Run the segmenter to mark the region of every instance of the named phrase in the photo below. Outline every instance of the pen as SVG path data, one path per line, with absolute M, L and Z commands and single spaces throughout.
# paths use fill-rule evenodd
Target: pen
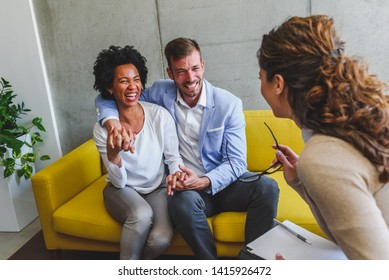
M 304 237 L 293 230 L 280 222 L 278 220 L 274 219 L 274 222 L 281 227 L 286 230 L 290 233 L 292 234 L 302 241 L 310 245 L 311 245 L 313 244 Z

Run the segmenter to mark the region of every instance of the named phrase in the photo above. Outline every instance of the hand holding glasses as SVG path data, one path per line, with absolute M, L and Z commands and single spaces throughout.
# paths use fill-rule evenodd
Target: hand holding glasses
M 275 173 L 277 171 L 282 167 L 282 164 L 278 161 L 277 161 L 265 170 L 260 173 L 251 172 L 247 172 L 242 175 L 242 176 L 238 177 L 235 172 L 229 157 L 228 152 L 228 141 L 226 145 L 226 150 L 227 158 L 231 167 L 231 168 L 235 175 L 238 181 L 246 183 L 254 182 L 260 179 L 263 175 Z M 265 121 L 264 123 L 269 130 L 275 142 L 275 144 L 277 148 L 277 150 L 280 150 L 280 148 L 277 140 L 274 134 L 268 125 L 267 125 Z

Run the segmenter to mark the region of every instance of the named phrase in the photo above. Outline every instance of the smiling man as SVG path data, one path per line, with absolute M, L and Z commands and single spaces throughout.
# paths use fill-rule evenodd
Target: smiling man
M 249 182 L 242 182 L 239 178 L 247 172 L 245 124 L 242 103 L 240 99 L 228 91 L 215 87 L 203 78 L 205 66 L 198 43 L 194 39 L 184 38 L 178 38 L 169 42 L 165 48 L 165 56 L 168 63 L 167 72 L 171 80 L 163 80 L 157 81 L 150 87 L 143 91 L 141 100 L 158 104 L 165 107 L 169 111 L 176 123 L 180 153 L 186 167 L 180 167 L 187 175 L 185 180 L 180 180 L 173 175 L 167 176 L 167 184 L 173 195 L 168 197 L 169 212 L 174 225 L 192 249 L 196 257 L 200 259 L 217 259 L 217 252 L 212 233 L 207 222 L 207 218 L 221 212 L 234 211 L 242 212 L 247 210 L 247 215 L 245 227 L 245 240 L 246 244 L 252 241 L 273 227 L 273 220 L 276 216 L 279 196 L 279 191 L 276 181 L 264 175 L 260 180 Z M 98 97 L 96 101 L 99 121 L 110 119 L 103 124 L 107 127 L 121 125 L 116 121 L 117 111 L 114 103 L 102 100 Z M 124 137 L 128 136 L 123 129 Z

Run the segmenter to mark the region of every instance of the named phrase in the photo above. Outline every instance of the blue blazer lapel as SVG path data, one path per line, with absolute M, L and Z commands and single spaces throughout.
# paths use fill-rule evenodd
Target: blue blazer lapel
M 163 105 L 171 114 L 175 122 L 177 123 L 177 120 L 175 112 L 175 102 L 177 94 L 177 90 L 175 87 L 174 89 L 170 88 L 165 90 L 166 93 L 163 96 Z
M 215 107 L 213 94 L 213 89 L 208 82 L 204 80 L 206 88 L 207 100 L 206 107 L 204 108 L 202 122 L 200 130 L 200 136 L 199 143 L 200 153 L 201 153 L 204 143 L 205 138 L 209 125 L 210 124 L 215 111 Z

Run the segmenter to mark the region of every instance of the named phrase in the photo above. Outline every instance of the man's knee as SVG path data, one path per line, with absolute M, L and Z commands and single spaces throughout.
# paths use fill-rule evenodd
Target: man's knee
M 280 191 L 278 185 L 278 183 L 272 178 L 265 176 L 263 176 L 258 182 L 257 180 L 257 185 L 255 189 L 256 194 L 262 199 L 267 199 L 271 201 L 278 201 Z
M 204 211 L 203 210 L 205 206 L 204 202 L 200 195 L 200 194 L 195 191 L 182 191 L 180 192 L 176 192 L 173 196 L 169 196 L 168 199 L 168 206 L 169 212 L 173 213 L 178 211 L 181 212 Z
M 277 181 L 274 179 L 266 176 L 266 177 L 263 178 L 264 180 L 265 189 L 267 189 L 277 194 L 279 193 L 279 189 Z

